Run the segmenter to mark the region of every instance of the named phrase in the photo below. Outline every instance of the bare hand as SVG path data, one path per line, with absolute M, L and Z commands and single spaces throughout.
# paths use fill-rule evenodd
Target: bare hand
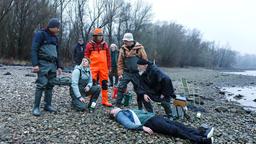
M 145 94 L 144 95 L 144 99 L 146 102 L 150 102 L 151 100 L 149 96 Z
M 143 127 L 143 131 L 148 132 L 146 133 L 153 134 L 154 133 L 153 130 L 148 127 L 144 126 Z
M 119 78 L 119 80 L 123 78 L 123 76 L 121 75 L 117 78 Z
M 164 95 L 161 95 L 160 98 L 163 99 L 164 97 Z
M 38 73 L 40 69 L 39 66 L 34 66 L 32 69 L 33 74 L 34 73 Z
M 90 90 L 89 86 L 87 86 L 84 88 L 85 92 L 88 92 Z
M 85 103 L 85 99 L 82 97 L 78 99 L 80 100 L 80 101 L 84 103 Z
M 59 68 L 57 70 L 57 76 L 60 76 L 62 74 L 62 70 L 63 69 Z

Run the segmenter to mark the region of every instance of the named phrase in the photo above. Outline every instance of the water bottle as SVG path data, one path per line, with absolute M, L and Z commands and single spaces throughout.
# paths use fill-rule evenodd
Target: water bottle
M 90 108 L 89 109 L 89 113 L 92 113 L 94 110 L 96 106 L 96 102 L 92 102 Z

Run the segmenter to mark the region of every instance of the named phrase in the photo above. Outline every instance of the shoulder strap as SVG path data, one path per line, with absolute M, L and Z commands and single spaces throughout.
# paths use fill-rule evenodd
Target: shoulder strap
M 104 41 L 101 45 L 100 49 L 103 50 L 105 49 L 105 43 Z
M 41 41 L 40 46 L 44 45 L 46 43 L 48 42 L 45 42 L 46 38 L 46 34 L 45 31 L 41 30 L 40 29 L 40 33 L 42 37 Z
M 95 43 L 92 43 L 92 46 L 94 52 L 95 50 Z
M 79 78 L 81 78 L 82 74 L 81 68 L 80 70 L 79 68 L 80 74 Z

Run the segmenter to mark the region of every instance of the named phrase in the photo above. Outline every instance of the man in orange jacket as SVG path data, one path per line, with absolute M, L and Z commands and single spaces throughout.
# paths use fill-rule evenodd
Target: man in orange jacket
M 85 57 L 89 58 L 91 61 L 90 67 L 91 67 L 92 76 L 94 84 L 96 84 L 98 79 L 100 82 L 100 83 L 102 90 L 102 104 L 109 107 L 113 105 L 108 101 L 108 75 L 110 70 L 111 72 L 111 62 L 110 51 L 108 45 L 103 39 L 103 33 L 102 29 L 98 28 L 96 28 L 93 32 L 93 39 L 87 43 L 85 51 Z

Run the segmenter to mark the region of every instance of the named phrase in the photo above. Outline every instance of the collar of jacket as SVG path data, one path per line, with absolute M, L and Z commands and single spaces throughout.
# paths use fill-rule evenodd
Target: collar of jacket
M 102 44 L 107 43 L 103 40 L 100 42 L 96 42 L 92 39 L 90 42 L 93 44 Z
M 142 47 L 142 45 L 140 43 L 136 42 L 135 41 L 135 45 L 130 49 L 125 45 L 122 46 L 123 49 L 124 47 L 124 49 L 129 51 L 133 49 L 136 50 L 137 49 L 141 49 Z
M 49 28 L 47 28 L 43 30 L 52 36 L 57 37 L 56 35 L 49 30 Z

